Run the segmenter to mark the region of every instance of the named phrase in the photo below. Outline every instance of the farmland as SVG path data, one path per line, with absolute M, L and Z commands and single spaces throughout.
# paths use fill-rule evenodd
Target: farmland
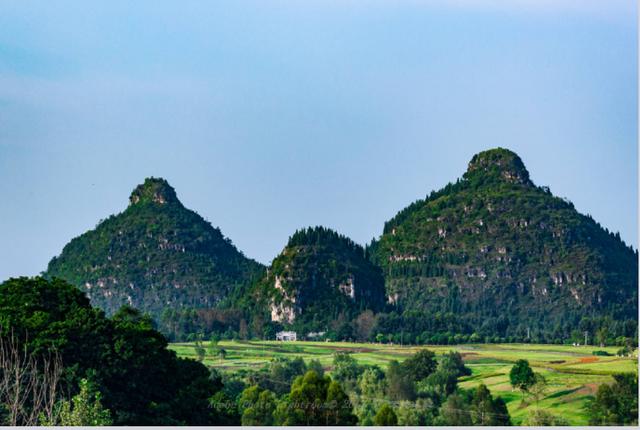
M 454 349 L 462 354 L 466 364 L 472 371 L 472 375 L 459 379 L 459 387 L 470 388 L 483 383 L 495 394 L 505 399 L 514 424 L 521 423 L 534 402 L 522 405 L 520 392 L 513 391 L 509 383 L 509 372 L 514 362 L 519 359 L 527 359 L 535 371 L 544 375 L 549 384 L 548 389 L 538 406 L 566 419 L 571 425 L 586 425 L 588 418 L 584 408 L 587 402 L 594 394 L 599 384 L 611 382 L 613 373 L 637 371 L 637 358 L 624 358 L 613 356 L 593 356 L 593 350 L 606 351 L 614 355 L 618 347 L 606 347 L 529 344 L 473 344 L 454 346 L 406 346 L 364 343 L 320 342 L 232 341 L 223 341 L 216 345 L 226 351 L 224 358 L 214 354 L 207 341 L 202 344 L 205 350 L 204 364 L 225 372 L 232 372 L 244 369 L 259 369 L 275 357 L 302 357 L 305 361 L 317 359 L 330 374 L 332 369 L 333 353 L 341 351 L 350 352 L 360 365 L 377 365 L 384 369 L 391 360 L 403 361 L 420 349 L 427 348 L 440 355 Z M 174 343 L 169 347 L 182 357 L 198 358 L 194 343 Z

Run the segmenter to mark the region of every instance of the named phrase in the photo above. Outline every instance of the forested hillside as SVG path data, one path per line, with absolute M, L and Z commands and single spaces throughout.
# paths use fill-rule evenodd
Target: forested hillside
M 303 334 L 311 332 L 328 332 L 332 338 L 352 337 L 351 321 L 362 313 L 380 312 L 384 307 L 384 282 L 380 270 L 366 258 L 364 249 L 346 237 L 326 228 L 315 227 L 296 231 L 290 238 L 285 248 L 273 262 L 264 278 L 257 283 L 249 299 L 248 307 L 254 321 L 261 319 L 279 328 L 286 327 L 292 328 Z
M 164 179 L 148 178 L 131 193 L 129 205 L 125 211 L 104 220 L 93 230 L 87 232 L 69 242 L 58 257 L 51 259 L 45 276 L 63 278 L 85 291 L 93 304 L 111 315 L 125 304 L 149 313 L 165 332 L 173 330 L 181 315 L 202 310 L 229 308 L 255 278 L 262 276 L 263 266 L 243 255 L 220 231 L 194 212 L 184 207 L 178 199 L 174 190 Z
M 372 258 L 383 270 L 388 300 L 394 311 L 384 317 L 378 329 L 384 333 L 392 333 L 402 329 L 422 342 L 440 341 L 456 334 L 481 340 L 487 339 L 557 342 L 584 338 L 584 332 L 602 342 L 621 336 L 635 337 L 637 332 L 638 255 L 619 236 L 604 229 L 589 216 L 578 213 L 569 201 L 553 196 L 548 188 L 535 186 L 521 159 L 513 152 L 500 148 L 475 154 L 462 178 L 410 205 L 385 224 L 383 236 L 369 246 Z

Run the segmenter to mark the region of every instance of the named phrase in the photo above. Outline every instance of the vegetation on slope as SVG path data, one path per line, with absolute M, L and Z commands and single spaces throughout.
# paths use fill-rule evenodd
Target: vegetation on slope
M 79 406 L 74 398 L 74 409 L 69 404 L 69 400 L 78 393 L 87 394 L 86 387 L 91 387 L 92 396 L 102 403 L 95 411 L 97 424 L 112 422 L 116 425 L 200 425 L 216 423 L 218 418 L 209 407 L 209 400 L 222 386 L 220 380 L 212 379 L 206 367 L 193 360 L 178 358 L 174 352 L 167 349 L 167 341 L 161 334 L 153 329 L 151 320 L 132 308 L 124 307 L 111 318 L 106 318 L 102 311 L 91 307 L 88 300 L 80 290 L 59 279 L 49 281 L 42 278 L 16 278 L 0 284 L 0 337 L 4 345 L 13 345 L 16 355 L 4 353 L 3 358 L 15 364 L 23 355 L 34 357 L 38 366 L 31 370 L 31 377 L 22 371 L 3 376 L 21 375 L 10 380 L 8 386 L 21 388 L 13 391 L 0 389 L 0 400 L 9 399 L 9 404 L 0 404 L 0 422 L 4 422 L 5 414 L 18 417 L 16 425 L 35 424 L 24 421 L 36 404 L 37 396 L 31 395 L 32 383 L 46 373 L 48 360 L 53 354 L 60 359 L 62 368 L 56 383 L 46 386 L 46 393 L 54 393 L 51 399 L 61 405 L 61 416 L 49 415 L 47 423 L 76 425 Z M 21 391 L 29 394 L 20 409 L 11 408 Z
M 321 227 L 298 230 L 291 236 L 284 250 L 273 262 L 266 275 L 255 287 L 251 299 L 253 319 L 255 324 L 259 318 L 269 323 L 275 315 L 278 328 L 283 326 L 290 327 L 304 334 L 315 331 L 331 332 L 330 336 L 349 337 L 352 319 L 364 312 L 381 311 L 384 306 L 384 281 L 379 270 L 366 258 L 364 249 L 349 239 L 329 229 Z
M 179 201 L 173 188 L 164 179 L 148 178 L 130 195 L 130 205 L 126 210 L 103 221 L 94 229 L 74 239 L 65 246 L 60 256 L 52 258 L 45 276 L 65 279 L 85 291 L 93 304 L 111 314 L 125 304 L 149 313 L 165 332 L 182 335 L 177 319 L 183 313 L 230 307 L 254 278 L 261 276 L 263 268 L 260 264 L 247 258 L 233 246 L 230 240 L 196 213 L 185 208 Z M 180 314 L 163 314 L 166 308 Z
M 604 343 L 620 336 L 635 338 L 637 331 L 637 253 L 621 241 L 619 235 L 608 232 L 589 216 L 579 214 L 570 202 L 553 196 L 548 188 L 534 186 L 519 156 L 501 148 L 480 153 L 473 157 L 462 179 L 412 204 L 386 223 L 383 235 L 371 244 L 368 252 L 384 272 L 387 296 L 395 308 L 381 331 L 385 334 L 402 328 L 428 342 L 436 334 L 446 332 L 510 340 L 559 342 L 584 337 L 584 332 Z M 448 322 L 435 325 L 435 319 Z

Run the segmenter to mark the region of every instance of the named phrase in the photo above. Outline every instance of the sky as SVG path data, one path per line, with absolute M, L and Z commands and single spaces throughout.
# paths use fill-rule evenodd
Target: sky
M 570 199 L 581 213 L 587 213 L 635 247 L 638 243 L 637 56 L 637 6 L 634 0 L 354 0 L 163 1 L 45 2 L 0 0 L 0 278 L 39 274 L 69 240 L 94 227 L 102 219 L 126 209 L 131 190 L 149 176 L 165 177 L 174 187 L 182 203 L 221 229 L 247 256 L 269 264 L 297 228 L 313 225 L 329 226 L 363 244 L 380 235 L 385 221 L 404 207 L 461 176 L 474 153 L 501 145 L 519 153 L 536 184 L 549 186 L 553 194 Z

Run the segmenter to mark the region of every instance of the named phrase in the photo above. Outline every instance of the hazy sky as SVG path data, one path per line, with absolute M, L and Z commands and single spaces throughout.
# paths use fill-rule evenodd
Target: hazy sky
M 331 227 L 363 244 L 381 233 L 384 221 L 411 202 L 461 176 L 474 152 L 498 146 L 508 147 L 521 155 L 535 182 L 574 202 L 575 206 L 637 247 L 637 14 L 635 1 L 485 0 L 399 0 L 135 2 L 0 1 L 0 277 L 38 274 L 70 239 L 95 226 L 99 220 L 126 208 L 130 191 L 148 175 L 168 178 L 183 203 L 216 225 L 247 255 L 267 264 L 280 251 L 295 228 L 319 224 Z

